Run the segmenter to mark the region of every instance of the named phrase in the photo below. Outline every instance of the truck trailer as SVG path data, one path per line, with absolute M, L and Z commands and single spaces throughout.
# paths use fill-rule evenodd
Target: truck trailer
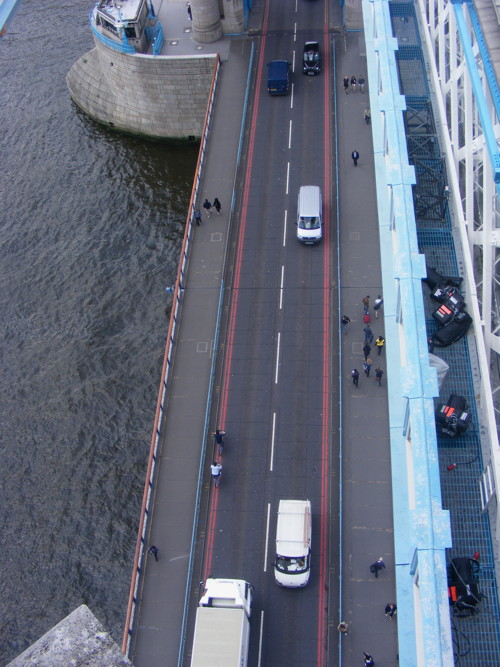
M 244 580 L 230 579 L 208 579 L 205 584 L 204 592 L 197 609 L 191 663 L 192 667 L 246 667 L 248 656 L 252 594 L 252 586 Z

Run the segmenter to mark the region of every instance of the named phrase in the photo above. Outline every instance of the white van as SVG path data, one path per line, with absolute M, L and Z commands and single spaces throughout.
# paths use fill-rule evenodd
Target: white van
M 297 208 L 297 237 L 299 241 L 305 244 L 316 244 L 320 242 L 322 238 L 322 200 L 320 186 L 306 185 L 308 186 L 301 186 L 299 190 Z
M 311 523 L 311 504 L 309 500 L 281 500 L 279 504 L 276 537 L 276 554 L 274 568 L 276 582 L 281 586 L 294 588 L 303 587 L 308 583 L 310 573 Z

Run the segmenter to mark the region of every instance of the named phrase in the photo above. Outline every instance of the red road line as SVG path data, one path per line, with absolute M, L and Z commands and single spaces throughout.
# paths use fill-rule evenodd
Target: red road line
M 320 556 L 319 579 L 318 612 L 317 665 L 321 667 L 326 664 L 327 630 L 328 551 L 328 515 L 329 481 L 330 464 L 329 459 L 330 424 L 330 307 L 330 264 L 331 252 L 330 241 L 331 237 L 330 224 L 326 224 L 324 241 L 323 314 L 324 325 L 323 346 L 323 401 L 321 475 L 320 534 Z M 324 185 L 325 219 L 331 223 L 331 203 L 330 106 L 329 88 L 330 76 L 330 55 L 328 25 L 328 5 L 325 5 L 324 44 L 324 70 L 323 74 L 324 90 Z
M 235 262 L 235 268 L 232 291 L 233 297 L 231 305 L 223 380 L 219 416 L 219 423 L 224 425 L 226 416 L 232 361 L 232 353 L 234 344 L 235 328 L 239 297 L 239 288 L 241 276 L 242 257 L 247 218 L 248 205 L 258 113 L 261 86 L 269 9 L 269 0 L 266 0 L 266 4 L 264 14 L 261 45 L 257 70 L 256 89 L 249 141 L 249 147 L 242 201 L 239 240 Z M 204 580 L 210 572 L 212 564 L 215 529 L 218 501 L 218 488 L 211 498 L 209 525 L 207 531 L 203 576 Z
M 325 664 L 325 655 L 327 624 L 327 578 L 328 570 L 327 553 L 328 541 L 329 441 L 330 432 L 329 399 L 330 376 L 329 372 L 330 356 L 330 238 L 329 225 L 325 225 L 324 252 L 324 279 L 323 283 L 324 297 L 323 309 L 324 325 L 323 350 L 323 405 L 320 529 L 320 559 L 318 613 L 317 662 L 319 667 Z M 246 176 L 244 185 L 240 229 L 240 237 L 242 241 L 238 244 L 233 285 L 233 297 L 230 313 L 220 408 L 219 424 L 224 425 L 226 417 L 235 331 L 235 324 L 237 315 L 242 262 L 243 242 L 246 226 L 251 175 L 261 86 L 269 8 L 269 0 L 266 1 L 263 25 L 263 34 L 257 71 L 256 91 L 254 109 L 251 125 Z M 325 16 L 324 78 L 324 187 L 325 217 L 328 221 L 330 214 L 330 198 L 331 176 L 329 146 L 330 142 L 329 69 L 328 23 Z M 211 496 L 210 515 L 205 552 L 204 579 L 211 571 L 218 501 L 218 488 Z

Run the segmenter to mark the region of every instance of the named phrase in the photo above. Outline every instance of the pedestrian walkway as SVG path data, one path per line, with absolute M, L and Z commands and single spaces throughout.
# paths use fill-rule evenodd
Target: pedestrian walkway
M 164 41 L 160 55 L 173 56 L 206 55 L 218 53 L 223 62 L 228 60 L 232 38 L 224 37 L 215 43 L 201 44 L 195 41 L 193 37 L 192 24 L 187 11 L 187 2 L 183 0 L 168 0 L 161 3 L 158 12 L 158 18 L 162 26 L 164 34 Z
M 201 225 L 193 227 L 194 238 L 191 247 L 188 272 L 185 283 L 174 351 L 174 371 L 170 378 L 167 405 L 163 417 L 158 465 L 150 511 L 148 543 L 158 546 L 158 563 L 149 553 L 142 571 L 136 615 L 129 656 L 136 667 L 177 663 L 182 632 L 194 516 L 205 436 L 207 407 L 221 286 L 230 220 L 230 213 L 251 51 L 251 42 L 234 40 L 230 44 L 228 61 L 223 64 L 216 95 L 214 120 L 210 131 L 210 149 L 206 155 L 198 200 L 202 215 Z M 208 217 L 201 205 L 206 196 L 211 201 L 218 197 L 222 205 L 221 215 L 214 212 Z
M 340 636 L 342 664 L 349 665 L 361 664 L 364 651 L 373 656 L 375 664 L 397 665 L 397 615 L 391 624 L 385 616 L 386 603 L 396 601 L 389 424 L 385 349 L 379 356 L 373 339 L 369 356 L 373 362 L 369 377 L 363 372 L 365 329 L 363 298 L 370 295 L 371 329 L 375 338 L 385 336 L 383 305 L 376 319 L 373 304 L 378 295 L 382 293 L 382 283 L 371 127 L 365 120 L 365 109 L 370 106 L 368 90 L 344 93 L 343 76 L 362 76 L 367 80 L 366 62 L 363 33 L 349 33 L 345 38 L 346 50 L 337 47 L 337 101 L 340 221 L 340 279 L 341 315 L 346 314 L 351 320 L 347 334 L 342 334 L 341 342 L 342 394 L 342 481 L 343 487 L 342 528 L 343 532 L 341 573 L 342 585 L 341 620 L 349 624 L 349 632 Z M 369 567 L 381 557 L 386 565 L 376 578 Z M 353 367 L 360 371 L 358 387 L 350 380 Z M 379 387 L 375 372 L 379 366 L 384 373 Z M 356 168 L 353 163 L 352 153 L 355 149 L 360 154 Z

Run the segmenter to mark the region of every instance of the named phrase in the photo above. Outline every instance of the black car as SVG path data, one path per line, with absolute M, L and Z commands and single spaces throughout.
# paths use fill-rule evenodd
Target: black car
M 309 41 L 305 43 L 303 51 L 303 73 L 309 75 L 317 75 L 320 71 L 320 54 L 319 43 L 315 41 Z

